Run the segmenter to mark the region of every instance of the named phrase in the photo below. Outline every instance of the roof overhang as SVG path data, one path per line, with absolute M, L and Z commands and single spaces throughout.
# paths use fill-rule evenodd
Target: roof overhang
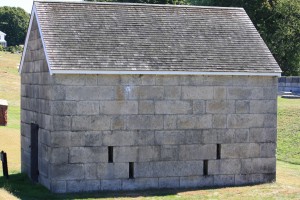
M 78 70 L 51 70 L 52 74 L 101 74 L 105 74 L 118 75 L 116 74 L 125 75 L 135 74 L 156 75 L 214 75 L 241 76 L 275 76 L 279 77 L 281 76 L 281 72 L 201 72 L 181 71 L 134 71 L 136 70 L 128 71 L 108 71 Z

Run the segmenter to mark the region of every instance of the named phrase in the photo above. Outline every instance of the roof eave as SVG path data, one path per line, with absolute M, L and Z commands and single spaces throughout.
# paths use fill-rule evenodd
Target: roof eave
M 198 71 L 200 72 L 184 71 L 134 71 L 136 70 L 128 71 L 108 71 L 88 70 L 56 70 L 52 69 L 52 74 L 100 74 L 98 75 L 103 74 L 109 75 L 107 74 L 116 75 L 131 75 L 135 74 L 154 75 L 217 75 L 238 76 L 273 76 L 280 77 L 281 75 L 281 71 L 275 72 L 221 72 L 223 71 L 215 72 L 204 72 Z

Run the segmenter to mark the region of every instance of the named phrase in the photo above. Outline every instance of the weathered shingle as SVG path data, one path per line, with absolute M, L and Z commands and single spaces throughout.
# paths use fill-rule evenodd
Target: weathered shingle
M 83 70 L 118 71 L 184 71 L 207 72 L 280 72 L 280 68 L 244 10 L 240 8 L 225 8 L 203 7 L 136 4 L 103 3 L 35 2 L 36 9 L 50 63 L 51 69 L 56 70 Z

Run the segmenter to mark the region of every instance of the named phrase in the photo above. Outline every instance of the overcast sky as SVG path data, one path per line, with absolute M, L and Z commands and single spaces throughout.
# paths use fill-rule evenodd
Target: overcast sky
M 33 0 L 0 0 L 0 7 L 3 6 L 19 7 L 23 8 L 26 12 L 31 13 L 32 6 L 33 2 Z M 62 0 L 65 1 L 83 1 L 81 0 Z

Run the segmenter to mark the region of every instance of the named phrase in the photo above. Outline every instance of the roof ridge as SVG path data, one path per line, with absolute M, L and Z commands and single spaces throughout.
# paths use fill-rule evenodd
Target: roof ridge
M 156 4 L 138 3 L 130 3 L 112 2 L 95 2 L 77 1 L 67 1 L 61 0 L 63 1 L 47 0 L 34 0 L 34 3 L 57 3 L 76 4 L 90 4 L 109 5 L 114 5 L 133 6 L 147 6 L 152 7 L 150 6 L 157 7 L 172 7 L 191 8 L 196 8 L 201 9 L 199 8 L 205 9 L 209 8 L 210 9 L 219 9 L 244 10 L 242 7 L 226 7 L 208 6 L 204 6 L 186 5 L 182 5 L 164 4 Z

